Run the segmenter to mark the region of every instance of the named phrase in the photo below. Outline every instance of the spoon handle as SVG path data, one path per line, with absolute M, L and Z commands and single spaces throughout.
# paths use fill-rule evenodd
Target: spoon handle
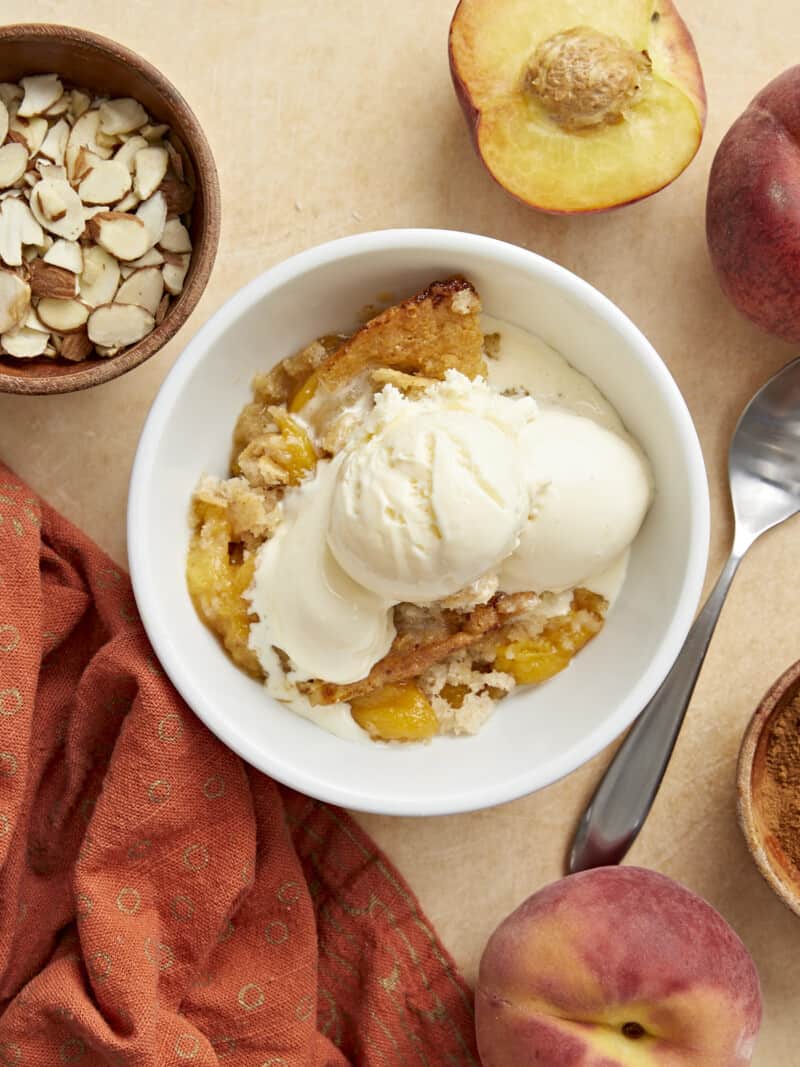
M 667 767 L 725 598 L 742 556 L 734 550 L 726 563 L 707 601 L 690 630 L 682 650 L 664 681 L 642 712 L 617 752 L 581 818 L 570 852 L 568 867 L 570 873 L 589 868 L 620 863 L 637 836 L 650 810 Z

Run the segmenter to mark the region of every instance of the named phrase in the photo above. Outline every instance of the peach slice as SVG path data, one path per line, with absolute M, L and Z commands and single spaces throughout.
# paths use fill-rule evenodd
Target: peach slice
M 671 0 L 479 0 L 460 0 L 451 24 L 449 43 L 450 66 L 455 88 L 479 155 L 492 177 L 513 196 L 533 207 L 553 213 L 578 213 L 604 210 L 646 197 L 670 183 L 684 170 L 699 149 L 705 120 L 706 100 L 702 74 L 693 41 Z

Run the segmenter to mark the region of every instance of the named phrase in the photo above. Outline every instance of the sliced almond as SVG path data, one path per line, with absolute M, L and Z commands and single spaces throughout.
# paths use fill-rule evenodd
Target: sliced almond
M 23 261 L 23 246 L 37 246 L 44 240 L 44 233 L 41 226 L 32 214 L 28 205 L 23 199 L 10 198 L 3 201 L 0 207 L 0 257 L 9 266 L 20 266 Z
M 49 333 L 45 333 L 22 326 L 3 332 L 0 336 L 0 346 L 5 353 L 17 358 L 33 358 L 44 354 L 49 342 Z
M 39 223 L 46 229 L 57 236 L 70 240 L 76 240 L 83 232 L 85 225 L 82 203 L 78 195 L 66 181 L 58 181 L 51 179 L 42 179 L 32 190 L 30 201 L 31 210 Z
M 83 254 L 83 269 L 81 273 L 80 284 L 84 286 L 93 285 L 102 271 L 103 259 L 109 255 L 106 251 L 93 244 L 86 247 Z
M 127 212 L 132 211 L 139 206 L 140 200 L 134 191 L 130 191 L 119 201 L 114 206 L 114 210 L 121 212 Z
M 112 151 L 97 145 L 96 138 L 99 128 L 99 113 L 95 110 L 86 110 L 75 122 L 69 137 L 65 155 L 65 161 L 70 179 L 76 179 L 76 163 L 81 149 L 85 148 L 101 159 L 107 159 L 111 157 Z
M 20 86 L 14 83 L 4 82 L 0 84 L 0 99 L 9 111 L 12 103 L 16 105 L 22 100 L 24 93 Z
M 167 208 L 166 201 L 161 191 L 157 191 L 150 197 L 141 203 L 136 212 L 136 217 L 140 219 L 147 228 L 150 239 L 149 248 L 159 242 L 165 227 L 167 215 Z
M 79 329 L 86 323 L 91 310 L 77 299 L 60 299 L 47 297 L 39 300 L 37 307 L 38 316 L 44 324 L 61 333 L 67 334 Z
M 81 274 L 83 270 L 83 253 L 80 246 L 77 242 L 58 239 L 43 256 L 43 262 L 59 267 L 77 274 Z
M 104 132 L 101 127 L 98 132 L 96 139 L 98 145 L 102 147 L 110 149 L 114 152 L 121 142 L 121 135 L 114 134 L 110 135 Z
M 155 314 L 155 321 L 158 326 L 164 319 L 169 306 L 170 299 L 169 294 L 165 293 L 160 302 L 157 310 Z
M 78 150 L 77 154 L 73 162 L 71 172 L 71 180 L 73 183 L 80 182 L 97 166 L 105 161 L 87 146 L 81 146 Z
M 46 157 L 60 166 L 64 161 L 67 143 L 71 131 L 68 123 L 62 118 L 52 125 L 46 135 L 39 150 L 39 154 Z
M 120 287 L 114 299 L 116 303 L 125 304 L 135 304 L 145 309 L 155 316 L 164 291 L 164 281 L 161 271 L 158 267 L 154 266 L 140 269 L 134 272 Z
M 71 334 L 66 335 L 61 342 L 60 349 L 60 355 L 64 358 L 71 361 L 76 362 L 82 361 L 92 354 L 93 350 L 93 344 L 84 328 Z
M 38 205 L 44 217 L 46 222 L 60 222 L 66 215 L 67 206 L 63 196 L 64 182 L 55 181 L 45 178 L 42 188 L 38 190 Z
M 96 344 L 105 348 L 115 348 L 136 343 L 152 331 L 155 323 L 153 315 L 145 309 L 133 304 L 112 303 L 97 308 L 92 312 L 87 325 L 88 337 Z
M 71 96 L 69 92 L 65 91 L 58 100 L 43 113 L 47 118 L 61 116 L 67 113 L 70 107 L 71 100 Z
M 36 184 L 40 177 L 40 176 L 36 170 L 27 170 L 23 177 L 23 184 L 29 188 L 31 188 Z
M 67 215 L 67 204 L 63 197 L 63 183 L 54 182 L 50 180 L 44 180 L 43 186 L 38 192 L 38 202 L 45 221 L 49 222 L 62 220 Z
M 176 177 L 168 174 L 160 186 L 160 190 L 164 197 L 169 215 L 181 215 L 190 210 L 193 202 L 193 193 L 190 187 L 184 182 L 179 181 Z
M 172 142 L 168 140 L 163 143 L 169 157 L 170 167 L 181 182 L 184 178 L 184 166 L 183 157 Z
M 90 96 L 81 90 L 73 88 L 70 92 L 69 114 L 75 122 L 88 110 L 91 104 L 91 100 Z
M 39 116 L 35 116 L 29 119 L 15 116 L 10 119 L 8 137 L 13 140 L 26 145 L 30 156 L 35 156 L 38 152 L 48 131 L 48 123 L 46 119 Z
M 173 295 L 177 295 L 182 291 L 191 258 L 189 254 L 185 254 L 180 257 L 181 263 L 165 262 L 162 271 L 165 287 L 168 292 Z
M 0 100 L 0 145 L 4 141 L 9 127 L 9 114 L 5 104 Z
M 160 141 L 169 131 L 168 125 L 164 124 L 152 124 L 148 123 L 139 130 L 140 134 L 150 143 L 154 143 Z
M 132 174 L 135 166 L 135 157 L 138 151 L 148 146 L 148 142 L 141 136 L 135 135 L 122 144 L 113 157 L 117 161 L 123 163 L 129 170 Z
M 14 142 L 10 142 L 0 147 L 0 187 L 7 188 L 19 180 L 25 172 L 28 160 L 28 153 L 26 145 Z
M 99 245 L 93 245 L 86 249 L 83 254 L 84 268 L 79 280 L 79 294 L 82 301 L 92 307 L 107 303 L 114 299 L 120 280 L 120 265 L 117 260 Z
M 130 263 L 126 263 L 124 262 L 120 264 L 120 272 L 122 280 L 126 280 L 133 274 L 134 274 L 137 268 L 133 267 Z
M 24 97 L 18 109 L 18 115 L 22 117 L 30 117 L 40 115 L 59 100 L 63 92 L 63 87 L 57 75 L 53 74 L 26 76 L 19 81 L 24 93 Z
M 119 351 L 121 346 L 117 346 L 105 347 L 107 346 L 95 345 L 95 351 L 97 355 L 106 358 L 114 357 Z
M 92 168 L 90 158 L 99 160 L 99 157 L 95 157 L 85 146 L 80 146 L 73 156 L 71 152 L 70 146 L 68 145 L 65 161 L 68 169 L 67 179 L 75 186 L 89 173 Z
M 145 110 L 139 102 L 131 98 L 120 98 L 107 101 L 100 106 L 99 111 L 100 128 L 107 134 L 118 134 L 130 132 L 137 129 L 148 122 L 148 117 Z
M 14 273 L 6 270 L 0 270 L 0 333 L 4 333 L 13 329 L 19 325 L 25 317 L 29 308 L 31 294 L 29 285 Z
M 131 189 L 131 175 L 126 166 L 119 162 L 112 159 L 105 161 L 99 161 L 80 182 L 78 193 L 82 201 L 86 204 L 112 204 L 121 199 Z
M 67 181 L 67 173 L 65 167 L 49 163 L 45 160 L 38 160 L 37 167 L 40 177 L 44 179 L 50 179 L 60 181 Z
M 159 244 L 162 249 L 175 253 L 182 253 L 191 252 L 192 246 L 189 232 L 179 219 L 173 218 L 166 222 Z
M 95 205 L 91 206 L 85 206 L 83 209 L 83 214 L 85 222 L 87 222 L 97 214 L 106 213 L 109 208 L 105 205 Z
M 149 231 L 140 217 L 112 211 L 99 213 L 88 221 L 88 228 L 91 237 L 108 252 L 120 260 L 126 261 L 138 258 L 145 253 L 152 244 Z
M 19 218 L 22 245 L 33 245 L 40 247 L 45 246 L 47 236 L 38 222 L 33 215 L 29 205 L 25 204 L 24 199 L 16 200 L 13 208 L 10 203 L 4 210 L 16 212 Z
M 35 308 L 31 305 L 22 321 L 21 326 L 40 332 L 50 333 L 50 329 L 41 322 Z
M 153 247 L 147 251 L 144 255 L 135 260 L 131 261 L 129 265 L 134 269 L 162 265 L 164 261 L 164 257 L 158 248 Z
M 136 192 L 143 201 L 149 198 L 158 188 L 166 175 L 169 158 L 166 149 L 156 146 L 151 146 L 138 151 L 135 158 L 135 176 L 134 180 Z
M 39 297 L 51 297 L 63 300 L 70 300 L 78 295 L 78 282 L 76 274 L 61 267 L 47 263 L 42 259 L 36 258 L 29 265 L 30 274 L 29 281 L 31 289 L 33 295 Z

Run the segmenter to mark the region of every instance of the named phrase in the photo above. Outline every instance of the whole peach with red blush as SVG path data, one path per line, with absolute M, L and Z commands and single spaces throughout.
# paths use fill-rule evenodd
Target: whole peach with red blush
M 605 867 L 579 873 L 547 886 L 520 905 L 493 933 L 482 956 L 476 993 L 476 1023 L 479 1050 L 484 1067 L 664 1067 L 744 1067 L 749 1064 L 761 1019 L 761 997 L 757 970 L 745 946 L 724 919 L 707 902 L 669 878 L 649 870 L 632 867 Z
M 706 210 L 707 240 L 711 258 L 724 292 L 742 313 L 762 328 L 789 341 L 800 341 L 800 64 L 782 73 L 761 90 L 731 127 L 718 147 L 710 172 Z

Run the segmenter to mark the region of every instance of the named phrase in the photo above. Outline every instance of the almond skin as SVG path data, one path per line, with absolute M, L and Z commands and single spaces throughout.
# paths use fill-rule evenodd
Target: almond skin
M 65 359 L 75 362 L 80 362 L 89 356 L 93 351 L 93 345 L 89 338 L 86 329 L 63 336 L 60 354 Z
M 40 297 L 53 297 L 59 299 L 70 299 L 76 296 L 76 275 L 66 269 L 47 263 L 40 259 L 34 259 L 29 265 L 30 276 L 29 281 L 33 295 Z

